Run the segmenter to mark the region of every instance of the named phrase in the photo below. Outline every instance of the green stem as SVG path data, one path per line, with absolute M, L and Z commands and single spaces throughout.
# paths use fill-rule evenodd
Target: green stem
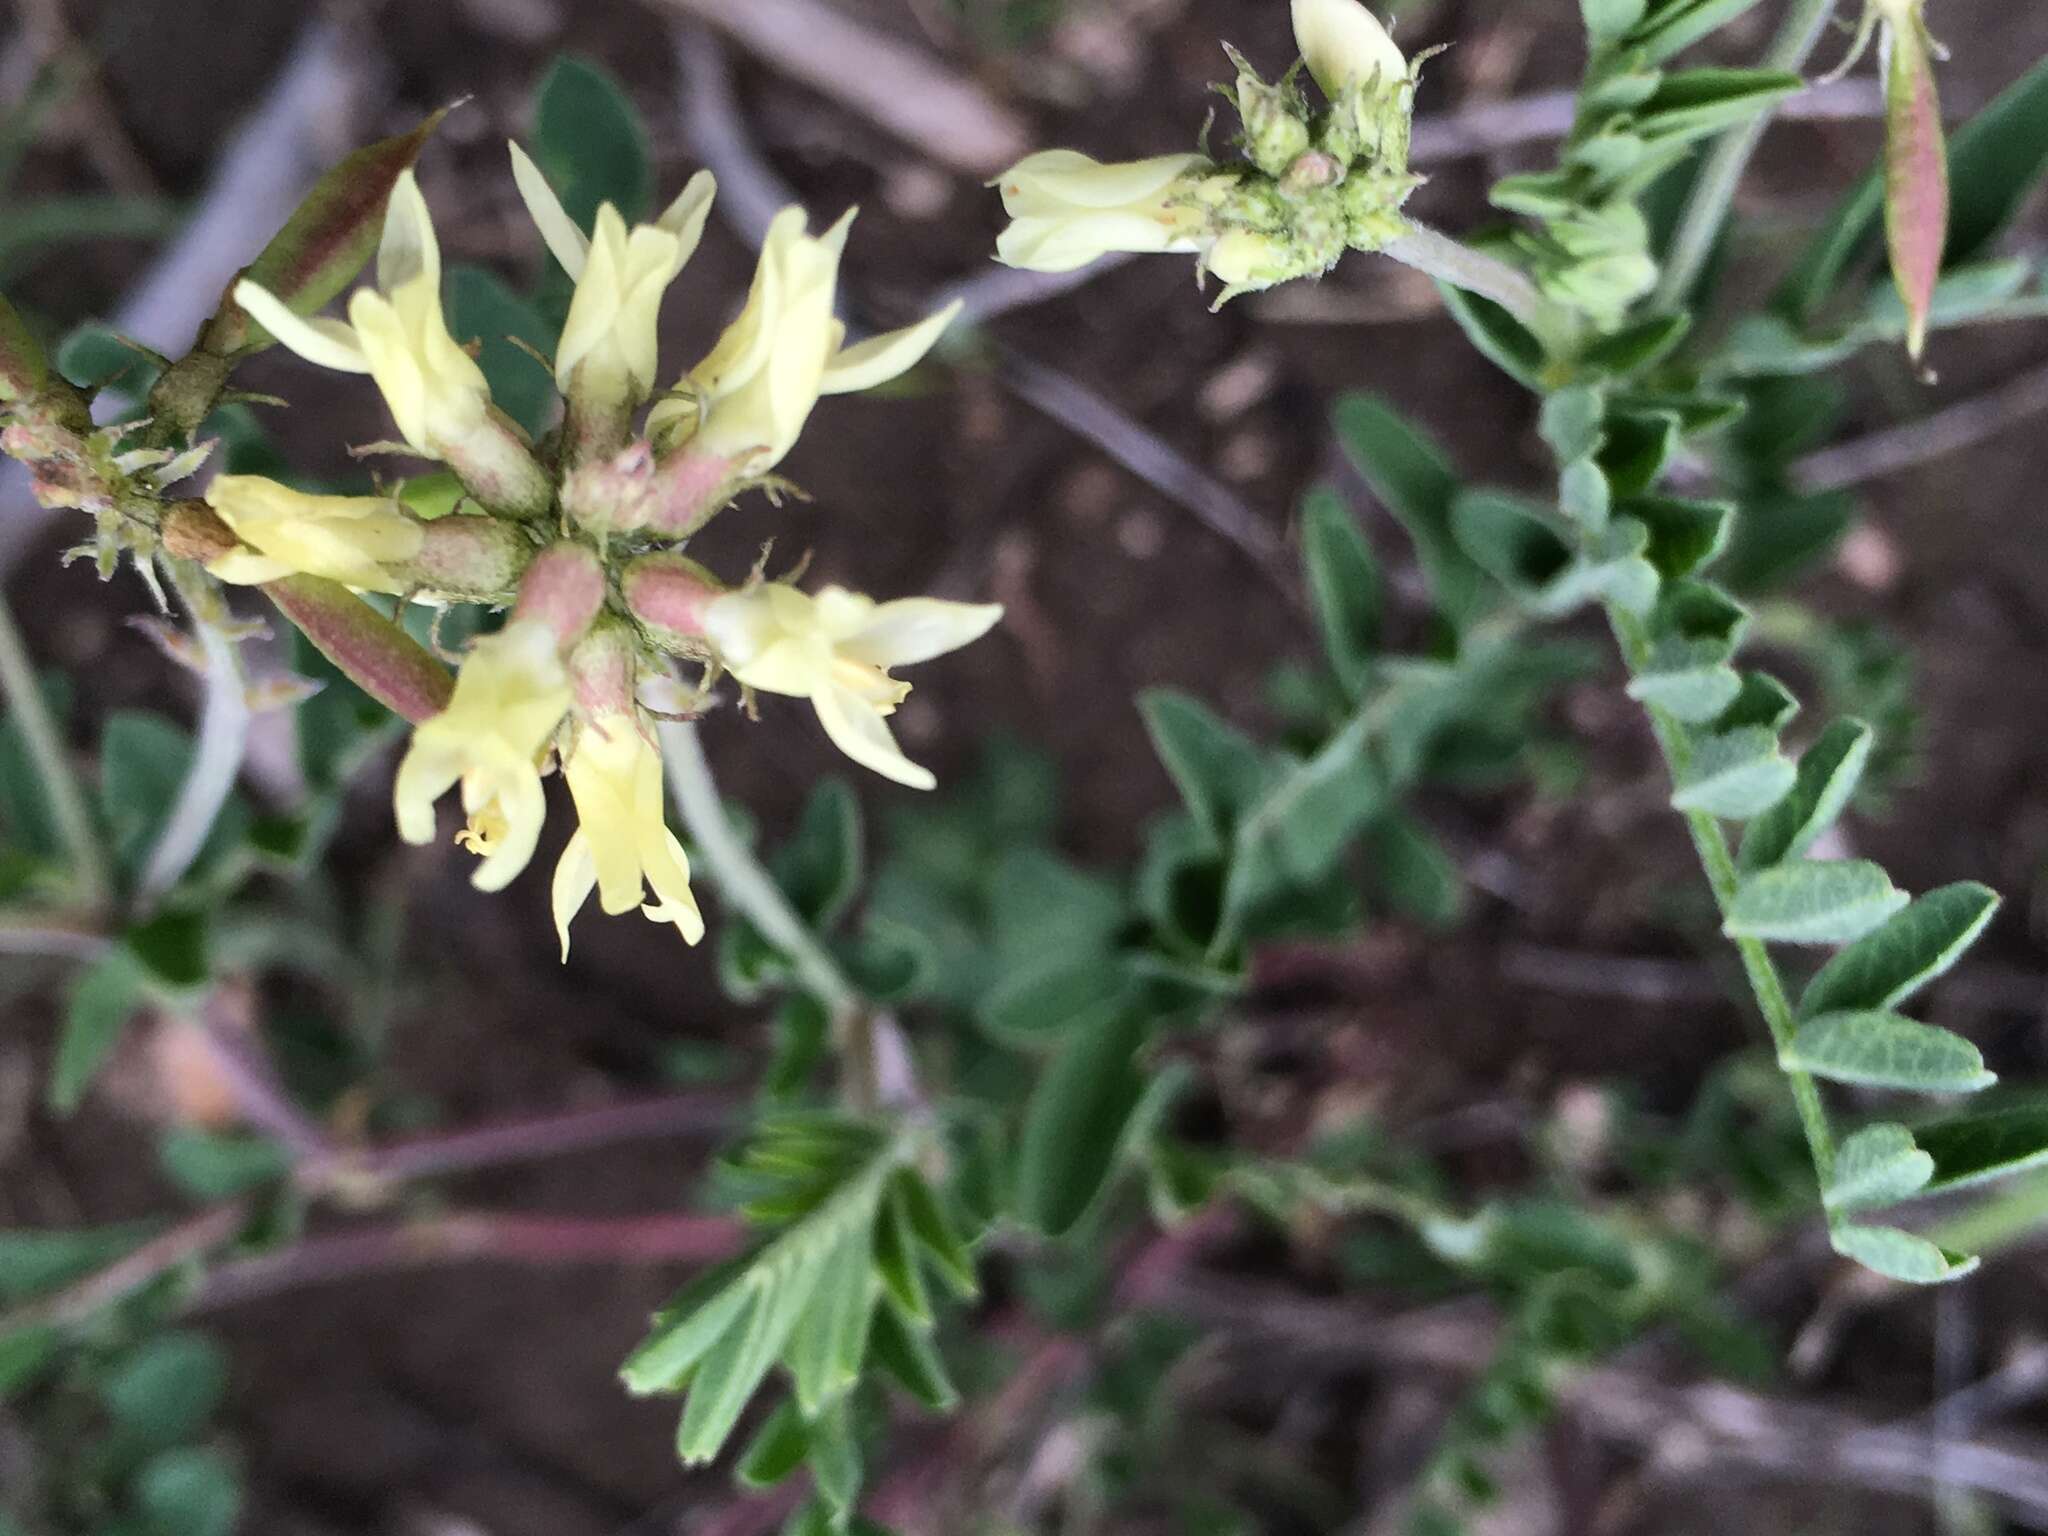
M 1409 221 L 1406 231 L 1383 247 L 1383 253 L 1440 281 L 1493 301 L 1538 336 L 1547 335 L 1557 319 L 1552 307 L 1544 300 L 1532 280 L 1518 268 L 1428 227 Z
M 235 641 L 224 631 L 231 618 L 220 591 L 203 571 L 184 561 L 168 561 L 168 572 L 186 607 L 206 663 L 205 688 L 194 755 L 170 815 L 148 859 L 134 895 L 137 908 L 144 915 L 185 876 L 200 855 L 240 775 L 247 750 L 251 713 L 247 700 L 247 682 Z
M 42 689 L 24 639 L 4 598 L 0 598 L 0 683 L 48 801 L 58 833 L 67 850 L 82 902 L 90 911 L 106 911 L 110 905 L 113 891 L 110 863 L 88 803 Z
M 696 851 L 727 902 L 789 959 L 801 984 L 822 1002 L 838 1022 L 866 1013 L 867 1002 L 748 847 L 735 835 L 701 744 L 698 728 L 691 722 L 665 722 L 659 727 L 671 796 Z
M 1657 311 L 1673 309 L 1684 303 L 1699 279 L 1729 213 L 1737 188 L 1774 113 L 1766 112 L 1723 135 L 1710 154 L 1691 193 L 1672 242 L 1652 304 Z M 1759 67 L 1790 72 L 1801 71 L 1835 10 L 1836 0 L 1796 0 Z
M 1798 1026 L 1795 1011 L 1772 956 L 1763 941 L 1747 938 L 1734 940 L 1752 991 L 1780 1058 L 1790 1047 Z M 1737 892 L 1740 875 L 1721 823 L 1708 813 L 1685 812 L 1686 823 L 1718 907 L 1725 916 Z M 1834 1138 L 1818 1088 L 1810 1073 L 1784 1068 L 1820 1185 L 1825 1190 L 1832 1177 L 1835 1155 Z M 1691 753 L 1682 725 L 1666 712 L 1652 705 L 1646 709 L 1673 783 L 1680 781 Z M 1640 619 L 1612 604 L 1607 611 L 1620 648 L 1631 673 L 1640 673 L 1648 659 L 1650 644 Z

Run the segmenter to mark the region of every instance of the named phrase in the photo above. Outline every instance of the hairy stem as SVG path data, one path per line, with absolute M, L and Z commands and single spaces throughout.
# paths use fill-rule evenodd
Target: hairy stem
M 1725 134 L 1710 153 L 1689 198 L 1666 259 L 1652 305 L 1655 310 L 1673 309 L 1684 303 L 1697 282 L 1727 218 L 1740 181 L 1774 113 L 1764 112 Z M 1759 66 L 1764 68 L 1796 72 L 1804 66 L 1835 10 L 1836 0 L 1795 0 Z
M 103 911 L 111 904 L 113 886 L 109 860 L 81 785 L 37 677 L 26 643 L 6 602 L 0 598 L 0 684 L 51 809 L 57 832 L 69 856 L 81 900 L 90 910 Z
M 1797 1028 L 1795 1011 L 1773 958 L 1764 942 L 1746 937 L 1734 941 L 1751 988 L 1776 1050 L 1781 1057 L 1791 1044 Z M 1685 812 L 1688 829 L 1719 910 L 1726 915 L 1741 879 L 1721 823 L 1706 812 Z M 1832 1178 L 1835 1154 L 1833 1135 L 1817 1085 L 1811 1075 L 1801 1070 L 1782 1069 L 1787 1078 L 1820 1185 L 1824 1191 Z M 1681 725 L 1665 711 L 1650 705 L 1647 712 L 1674 785 L 1681 779 L 1691 752 Z M 1619 646 L 1631 673 L 1640 673 L 1649 658 L 1650 642 L 1639 618 L 1611 604 L 1608 612 Z
M 195 753 L 172 810 L 147 861 L 136 891 L 137 909 L 145 914 L 184 877 L 200 854 L 241 773 L 247 747 L 251 715 L 247 699 L 247 682 L 236 645 L 222 627 L 229 617 L 222 596 L 203 572 L 181 560 L 166 562 L 173 582 L 185 603 L 206 662 L 206 684 Z
M 1510 264 L 1411 220 L 1405 232 L 1385 246 L 1382 253 L 1434 278 L 1497 303 L 1532 332 L 1545 335 L 1554 318 L 1550 307 L 1527 275 Z
M 859 991 L 792 906 L 770 875 L 733 831 L 694 723 L 664 722 L 660 731 L 671 796 L 693 844 L 725 899 L 791 961 L 803 986 L 817 996 L 835 1017 L 862 1012 L 866 1005 Z

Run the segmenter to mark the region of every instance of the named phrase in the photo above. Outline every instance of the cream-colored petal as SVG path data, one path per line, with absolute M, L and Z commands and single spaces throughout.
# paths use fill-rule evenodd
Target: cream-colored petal
M 388 203 L 377 260 L 378 287 L 387 293 L 418 278 L 424 278 L 428 285 L 438 290 L 441 270 L 438 244 L 427 205 L 410 168 L 399 176 Z
M 1055 149 L 1030 156 L 995 181 L 1011 217 L 1029 217 L 1087 209 L 1113 209 L 1153 199 L 1190 168 L 1204 163 L 1202 156 L 1191 154 L 1164 155 L 1137 161 L 1103 163 L 1076 151 Z
M 480 891 L 493 892 L 502 890 L 524 870 L 536 849 L 545 818 L 545 793 L 537 772 L 529 768 L 524 773 L 507 776 L 497 787 L 497 807 L 504 818 L 505 832 L 499 844 L 480 861 L 472 877 L 472 886 Z
M 1357 0 L 1292 0 L 1292 22 L 1298 48 L 1320 88 L 1333 99 L 1348 87 L 1362 83 L 1376 75 L 1384 82 L 1405 78 L 1409 66 L 1383 24 Z
M 401 838 L 411 845 L 422 846 L 433 842 L 436 828 L 435 802 L 458 782 L 462 771 L 461 759 L 421 740 L 418 732 L 395 774 L 393 792 L 395 817 Z
M 910 761 L 897 745 L 881 712 L 858 695 L 837 686 L 828 686 L 811 695 L 819 719 L 829 738 L 848 758 L 906 787 L 929 790 L 936 787 L 936 780 L 930 771 Z
M 359 344 L 401 436 L 409 445 L 423 453 L 432 453 L 428 438 L 429 387 L 419 355 L 397 309 L 380 294 L 361 288 L 350 299 L 349 314 Z
M 883 334 L 838 351 L 827 365 L 821 387 L 821 394 L 834 395 L 868 389 L 897 377 L 919 363 L 964 306 L 957 300 L 912 326 Z
M 674 923 L 686 943 L 695 946 L 704 938 L 705 926 L 700 908 L 690 887 L 688 861 L 679 840 L 664 827 L 661 846 L 647 850 L 647 883 L 655 890 L 657 900 L 643 906 L 642 912 L 650 921 Z
M 961 648 L 984 636 L 1003 616 L 1001 604 L 967 604 L 929 598 L 909 598 L 880 604 L 862 631 L 840 645 L 841 655 L 882 668 L 913 665 Z
M 235 585 L 257 585 L 294 574 L 294 568 L 284 562 L 245 548 L 238 548 L 207 562 L 205 569 L 218 580 Z
M 560 944 L 560 959 L 566 963 L 570 950 L 570 923 L 587 901 L 596 884 L 596 867 L 585 836 L 580 830 L 571 836 L 557 864 L 551 884 L 551 908 Z
M 509 141 L 515 184 L 546 246 L 573 281 L 581 278 L 590 242 L 583 232 L 569 216 L 545 176 L 519 144 Z
M 717 190 L 716 177 L 708 170 L 701 170 L 693 176 L 684 189 L 658 219 L 657 224 L 677 237 L 678 243 L 670 275 L 671 280 L 678 275 L 693 256 L 700 242 Z
M 331 319 L 300 317 L 269 291 L 246 279 L 235 284 L 234 300 L 281 345 L 309 362 L 342 372 L 368 373 L 371 368 L 351 328 Z

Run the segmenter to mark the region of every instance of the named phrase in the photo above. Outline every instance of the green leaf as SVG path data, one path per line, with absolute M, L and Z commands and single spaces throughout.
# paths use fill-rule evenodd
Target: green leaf
M 832 1512 L 834 1528 L 842 1525 L 858 1497 L 863 1477 L 863 1468 L 847 1405 L 841 1401 L 812 1424 L 812 1446 L 811 1465 L 818 1500 Z
M 753 1438 L 735 1468 L 735 1479 L 744 1487 L 757 1490 L 774 1486 L 795 1472 L 810 1453 L 811 1439 L 803 1419 L 793 1402 L 785 1402 L 777 1407 Z
M 1616 410 L 1609 413 L 1605 437 L 1597 456 L 1597 463 L 1608 478 L 1613 498 L 1626 498 L 1645 494 L 1661 475 L 1679 445 L 1683 423 L 1680 414 L 1666 410 Z
M 1836 1252 L 1888 1278 L 1911 1284 L 1937 1284 L 1960 1278 L 1974 1271 L 1980 1262 L 1976 1257 L 1956 1254 L 1913 1234 L 1892 1228 L 1855 1225 L 1832 1227 L 1829 1238 Z
M 1465 887 L 1460 871 L 1438 838 L 1422 823 L 1399 812 L 1376 819 L 1364 840 L 1367 866 L 1373 887 L 1392 906 L 1426 926 L 1439 930 L 1453 927 L 1464 913 Z
M 1780 1064 L 1787 1070 L 1803 1070 L 1832 1081 L 1861 1086 L 1929 1092 L 1975 1092 L 1991 1085 L 1997 1078 L 1985 1069 L 1977 1046 L 1950 1031 L 1882 1011 L 1826 1013 L 1802 1025 L 1789 1048 L 1780 1054 Z
M 190 1448 L 168 1451 L 151 1461 L 136 1478 L 135 1501 L 152 1536 L 231 1536 L 241 1510 L 243 1489 L 232 1464 L 221 1454 L 210 1449 Z
M 88 390 L 118 384 L 118 392 L 139 400 L 150 390 L 163 370 L 164 361 L 160 355 L 105 326 L 88 322 L 71 331 L 59 345 L 54 360 L 59 373 L 72 383 Z
M 208 1133 L 191 1129 L 178 1129 L 166 1134 L 159 1148 L 159 1161 L 166 1174 L 186 1192 L 202 1200 L 225 1200 L 283 1176 L 291 1166 L 291 1153 L 281 1145 L 261 1136 Z
M 150 1229 L 146 1225 L 126 1224 L 120 1226 L 71 1230 L 0 1229 L 0 1301 L 21 1301 L 59 1288 L 125 1255 L 147 1238 Z
M 1712 563 L 1725 547 L 1734 511 L 1732 504 L 1637 495 L 1617 503 L 1615 513 L 1638 519 L 1649 531 L 1648 558 L 1665 580 L 1678 580 Z
M 1732 820 L 1746 820 L 1762 814 L 1785 797 L 1792 787 L 1796 773 L 1795 766 L 1781 755 L 1775 731 L 1761 727 L 1747 727 L 1696 740 L 1682 774 L 1678 776 L 1671 802 L 1681 812 L 1701 812 Z
M 1544 345 L 1500 304 L 1440 280 L 1436 285 L 1447 310 L 1476 349 L 1524 387 L 1540 393 L 1547 355 Z
M 1952 269 L 1986 256 L 2048 169 L 2048 59 L 2041 59 L 1955 134 L 1949 147 L 1950 215 L 1944 266 Z
M 132 871 L 140 867 L 177 798 L 190 763 L 193 746 L 185 733 L 160 716 L 136 711 L 118 711 L 108 718 L 101 739 L 101 803 L 114 854 L 123 868 Z
M 1799 759 L 1797 777 L 1790 794 L 1748 830 L 1740 847 L 1739 866 L 1747 872 L 1801 858 L 1814 841 L 1831 826 L 1852 797 L 1874 745 L 1874 733 L 1861 721 L 1847 719 L 1834 722 Z
M 1140 694 L 1138 704 L 1155 749 L 1197 823 L 1218 839 L 1225 839 L 1264 792 L 1274 773 L 1266 751 L 1192 696 L 1172 690 L 1156 689 Z
M 1039 1080 L 1027 1106 L 1019 1151 L 1015 1203 L 1018 1218 L 1049 1235 L 1060 1236 L 1077 1224 L 1106 1185 L 1121 1150 L 1125 1129 L 1144 1094 L 1145 1082 L 1134 1060 L 1145 1034 L 1141 1016 L 1128 1014 L 1071 1042 Z
M 864 836 L 859 804 L 849 783 L 834 776 L 820 781 L 807 799 L 795 831 L 771 861 L 776 881 L 814 931 L 827 932 L 837 926 L 857 897 L 865 876 Z
M 61 1350 L 62 1338 L 57 1330 L 44 1327 L 31 1327 L 0 1334 L 0 1404 L 33 1387 L 55 1361 Z
M 1715 659 L 1688 666 L 1685 654 L 1670 649 L 1652 659 L 1651 668 L 1631 678 L 1625 689 L 1629 697 L 1649 707 L 1661 709 L 1684 723 L 1697 724 L 1714 720 L 1731 707 L 1741 692 L 1741 678 L 1733 668 Z
M 1560 532 L 1537 505 L 1522 498 L 1489 489 L 1475 489 L 1459 494 L 1452 507 L 1452 532 L 1462 552 L 1524 601 L 1531 601 L 1570 566 L 1572 553 Z
M 1022 1048 L 1057 1046 L 1072 1032 L 1100 1027 L 1120 1012 L 1132 989 L 1126 967 L 1109 955 L 1050 950 L 1002 976 L 975 1007 L 975 1021 L 995 1037 Z
M 171 908 L 123 934 L 123 942 L 152 981 L 161 988 L 176 991 L 200 988 L 209 977 L 208 918 L 203 910 Z
M 1625 376 L 1646 370 L 1664 359 L 1682 343 L 1691 329 L 1691 315 L 1682 312 L 1652 317 L 1592 343 L 1579 355 L 1581 367 L 1616 376 Z
M 1558 461 L 1563 465 L 1584 459 L 1596 452 L 1600 444 L 1606 409 L 1605 399 L 1600 389 L 1591 385 L 1576 385 L 1552 393 L 1545 398 L 1539 414 L 1539 433 Z
M 1635 130 L 1649 140 L 1690 140 L 1744 124 L 1806 87 L 1803 79 L 1795 73 L 1753 69 L 1701 68 L 1666 75 L 1655 92 L 1637 111 Z
M 1849 1136 L 1838 1149 L 1831 1181 L 1823 1196 L 1830 1211 L 1889 1205 L 1908 1198 L 1924 1189 L 1935 1171 L 1935 1160 L 1916 1144 L 1912 1132 L 1897 1124 L 1874 1124 Z
M 25 326 L 16 310 L 0 295 L 0 405 L 32 398 L 41 392 L 48 380 L 49 363 L 42 347 Z
M 1730 937 L 1799 944 L 1842 944 L 1861 938 L 1907 904 L 1906 894 L 1896 889 L 1882 867 L 1867 861 L 1806 861 L 1762 871 L 1745 880 L 1731 902 L 1722 930 Z
M 1302 538 L 1304 567 L 1326 655 L 1343 688 L 1354 700 L 1364 691 L 1379 644 L 1382 608 L 1379 569 L 1369 541 L 1341 497 L 1329 487 L 1316 487 L 1305 498 L 1302 511 Z
M 1726 25 L 1752 8 L 1758 0 L 1663 0 L 1623 39 L 1624 47 L 1640 50 L 1649 62 L 1661 62 Z
M 228 1377 L 227 1357 L 219 1345 L 205 1336 L 185 1330 L 157 1334 L 123 1357 L 99 1386 L 108 1412 L 126 1433 L 152 1449 L 172 1447 L 201 1433 L 225 1396 Z
M 1952 1118 L 1919 1127 L 1915 1135 L 1932 1164 L 1931 1191 L 1950 1191 L 2029 1171 L 2048 1163 L 2048 1107 L 2036 1102 Z
M 1800 1013 L 1807 1017 L 1839 1011 L 1894 1008 L 1952 967 L 1994 917 L 2001 898 L 1987 887 L 1964 881 L 1925 894 L 1829 961 L 1808 985 L 1800 1001 Z
M 113 949 L 75 979 L 67 1002 L 65 1020 L 58 1042 L 47 1093 L 51 1108 L 59 1114 L 71 1114 L 108 1060 L 131 1019 L 141 1007 L 145 996 L 141 968 L 126 950 Z
M 560 198 L 567 214 L 588 233 L 600 204 L 609 201 L 617 207 L 629 226 L 644 218 L 653 192 L 646 128 L 616 79 L 597 64 L 582 57 L 560 56 L 539 88 L 536 110 L 534 158 Z
M 1753 726 L 1780 733 L 1800 712 L 1800 702 L 1782 683 L 1768 674 L 1757 672 L 1743 673 L 1737 695 L 1713 723 L 1712 729 L 1719 733 Z
M 481 268 L 459 264 L 447 271 L 446 318 L 450 333 L 459 343 L 481 342 L 477 360 L 489 383 L 493 402 L 531 436 L 538 437 L 549 426 L 557 396 L 549 367 L 525 349 L 530 346 L 544 358 L 552 357 L 558 342 L 558 330 L 531 301 L 513 292 L 497 275 Z
M 929 1185 L 914 1169 L 898 1169 L 892 1181 L 891 1197 L 900 1202 L 909 1226 L 942 1279 L 957 1298 L 973 1299 L 979 1290 L 974 1263 L 966 1245 Z
M 1581 0 L 1581 8 L 1591 42 L 1597 47 L 1613 43 L 1622 37 L 1643 18 L 1648 0 Z
M 1373 492 L 1408 532 L 1435 603 L 1454 628 L 1462 629 L 1491 606 L 1484 573 L 1459 549 L 1451 531 L 1451 510 L 1461 484 L 1438 447 L 1426 434 L 1375 396 L 1354 393 L 1340 398 L 1331 414 L 1341 444 Z
M 872 1344 L 873 1360 L 919 1402 L 934 1412 L 948 1413 L 959 1403 L 959 1395 L 952 1383 L 928 1329 L 918 1327 L 895 1306 L 885 1305 L 876 1314 Z

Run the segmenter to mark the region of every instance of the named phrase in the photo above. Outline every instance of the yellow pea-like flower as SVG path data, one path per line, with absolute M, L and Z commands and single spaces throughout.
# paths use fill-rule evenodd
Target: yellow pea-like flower
M 259 584 L 297 573 L 322 577 L 359 589 L 392 593 L 404 591 L 406 583 L 387 568 L 417 556 L 424 539 L 423 529 L 394 499 L 379 497 L 309 495 L 256 475 L 223 475 L 212 481 L 204 498 L 244 546 L 208 561 L 207 568 L 217 579 L 236 584 Z
M 749 473 L 765 473 L 790 452 L 820 397 L 868 389 L 901 375 L 926 354 L 959 309 L 957 302 L 911 326 L 847 346 L 845 325 L 834 315 L 838 269 L 854 213 L 850 211 L 822 236 L 809 235 L 804 210 L 791 206 L 775 216 L 764 241 L 746 306 L 703 360 L 688 372 L 678 388 L 681 398 L 662 401 L 649 413 L 648 434 L 675 438 L 689 433 L 693 452 L 734 461 Z
M 580 821 L 556 866 L 551 902 L 564 960 L 569 953 L 569 924 L 595 889 L 605 912 L 614 916 L 639 908 L 650 921 L 672 923 L 685 941 L 693 946 L 702 940 L 706 926 L 690 887 L 688 859 L 665 819 L 661 756 L 644 723 L 632 713 L 611 713 L 581 723 L 563 769 Z
M 562 392 L 635 407 L 653 392 L 657 368 L 659 310 L 666 292 L 690 260 L 700 241 L 717 187 L 709 171 L 698 172 L 656 221 L 629 227 L 615 206 L 605 202 L 597 211 L 593 234 L 587 237 L 566 212 L 539 168 L 516 143 L 510 146 L 516 184 L 548 248 L 577 285 L 556 354 L 556 380 Z
M 1292 0 L 1292 22 L 1297 45 L 1311 75 L 1327 96 L 1336 101 L 1347 91 L 1378 79 L 1383 85 L 1407 78 L 1409 65 L 1383 24 L 1358 0 Z
M 348 303 L 348 321 L 302 317 L 266 289 L 245 279 L 236 285 L 234 299 L 283 345 L 312 363 L 342 371 L 369 374 L 382 392 L 402 437 L 413 449 L 435 458 L 481 429 L 491 407 L 488 385 L 476 362 L 449 334 L 442 309 L 440 253 L 431 218 L 412 171 L 400 175 L 389 200 L 377 262 L 377 287 L 358 289 Z
M 706 610 L 704 631 L 723 665 L 746 687 L 810 700 L 827 735 L 847 757 L 909 788 L 933 789 L 935 776 L 903 755 L 885 720 L 910 692 L 910 685 L 889 676 L 889 668 L 918 663 L 963 647 L 985 634 L 1002 616 L 1002 607 L 919 598 L 876 604 L 870 597 L 830 586 L 813 596 L 785 583 L 765 583 L 715 599 Z
M 1198 154 L 1167 155 L 1134 162 L 1102 163 L 1076 151 L 1057 149 L 1032 154 L 995 181 L 1012 222 L 998 238 L 998 259 L 1010 266 L 1046 272 L 1071 271 L 1112 252 L 1157 253 L 1198 251 L 1207 239 L 1207 216 L 1191 197 L 1192 182 L 1213 167 Z
M 497 633 L 477 639 L 462 662 L 447 710 L 419 724 L 394 782 L 394 803 L 401 837 L 413 845 L 431 842 L 435 829 L 434 802 L 459 782 L 468 825 L 460 840 L 482 858 L 472 883 L 486 892 L 504 888 L 531 860 L 545 817 L 545 798 L 538 765 L 568 709 L 573 694 L 554 631 L 537 619 L 515 619 Z

